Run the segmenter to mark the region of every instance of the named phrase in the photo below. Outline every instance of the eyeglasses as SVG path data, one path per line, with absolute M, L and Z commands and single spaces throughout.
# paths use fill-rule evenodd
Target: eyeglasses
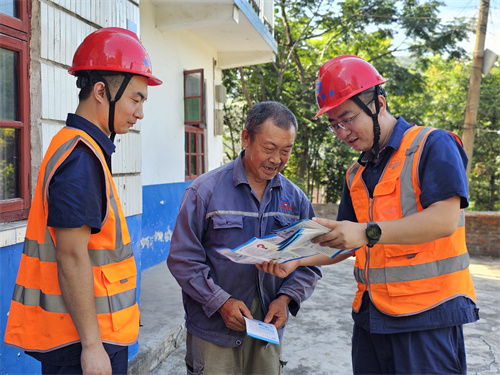
M 341 122 L 335 123 L 330 123 L 328 126 L 328 130 L 333 133 L 337 133 L 341 129 L 346 130 L 346 127 L 350 126 L 353 122 L 354 119 L 361 114 L 364 110 L 363 109 L 355 115 L 349 118 L 339 121 Z M 366 103 L 367 106 L 375 99 L 373 99 Z

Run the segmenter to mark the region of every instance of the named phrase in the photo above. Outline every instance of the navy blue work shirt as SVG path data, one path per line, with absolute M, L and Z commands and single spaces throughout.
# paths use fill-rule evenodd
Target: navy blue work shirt
M 89 225 L 92 234 L 100 232 L 102 223 L 106 213 L 106 190 L 104 176 L 101 164 L 95 154 L 83 142 L 79 142 L 64 162 L 59 166 L 54 175 L 49 186 L 48 205 L 49 209 L 47 226 L 58 228 L 80 228 L 85 224 Z M 116 145 L 98 127 L 82 117 L 74 114 L 68 114 L 66 125 L 84 131 L 95 140 L 103 152 L 109 168 L 111 163 L 111 155 L 115 150 Z
M 468 204 L 468 185 L 465 171 L 467 164 L 467 157 L 465 152 L 452 135 L 442 129 L 430 133 L 422 152 L 419 173 L 421 188 L 420 202 L 424 208 L 436 202 L 451 198 L 458 194 L 461 198 L 461 208 L 466 208 Z M 430 310 L 414 315 L 402 317 L 392 317 L 381 312 L 374 306 L 369 297 L 368 293 L 364 293 L 359 311 L 352 313 L 355 324 L 372 333 L 383 334 L 405 332 L 448 327 L 473 322 L 479 319 L 478 310 L 474 302 L 465 297 L 457 297 Z M 358 160 L 365 167 L 362 176 L 371 197 L 385 167 L 393 153 L 400 145 L 406 130 L 411 127 L 403 118 L 399 117 L 387 144 L 380 153 L 378 162 L 366 161 L 367 154 L 363 153 Z M 353 207 L 349 190 L 345 182 L 339 207 L 337 220 L 358 221 Z

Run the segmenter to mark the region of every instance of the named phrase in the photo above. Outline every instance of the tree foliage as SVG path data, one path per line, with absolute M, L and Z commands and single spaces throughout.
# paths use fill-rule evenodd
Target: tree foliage
M 451 130 L 460 135 L 464 117 L 470 61 L 459 44 L 474 28 L 472 23 L 460 18 L 445 24 L 439 17 L 439 8 L 443 1 L 391 0 L 345 0 L 341 2 L 322 0 L 275 0 L 275 38 L 279 47 L 274 63 L 246 67 L 224 71 L 224 83 L 232 100 L 226 106 L 226 155 L 230 160 L 237 156 L 239 149 L 239 137 L 247 111 L 255 103 L 267 100 L 275 100 L 287 105 L 297 117 L 299 130 L 292 156 L 284 173 L 297 184 L 312 198 L 314 192 L 323 186 L 325 195 L 321 201 L 337 202 L 340 196 L 347 168 L 358 157 L 355 152 L 326 131 L 327 125 L 325 118 L 313 119 L 317 109 L 315 94 L 315 84 L 319 67 L 332 57 L 343 54 L 357 55 L 371 62 L 387 80 L 385 88 L 389 95 L 389 108 L 395 116 L 402 115 L 407 121 Z M 480 132 L 498 135 L 498 113 L 494 111 L 499 95 L 492 92 L 488 101 L 483 103 L 483 92 L 480 100 L 485 111 L 478 118 Z M 483 198 L 471 199 L 477 205 L 491 195 L 491 178 L 485 183 L 485 178 L 493 173 L 491 165 L 482 164 L 481 170 L 473 169 L 471 189 L 484 189 Z M 485 145 L 480 145 L 473 162 L 484 159 L 494 160 Z M 493 91 L 496 72 L 482 83 Z M 493 183 L 498 189 L 498 161 L 496 161 L 497 173 Z M 476 184 L 475 178 L 484 182 Z M 498 145 L 498 139 L 491 146 Z
M 473 161 L 469 186 L 470 188 L 472 209 L 479 210 L 496 211 L 500 210 L 500 155 L 498 151 L 500 146 L 500 70 L 497 66 L 491 72 L 488 76 L 483 79 L 478 110 L 477 129 L 474 146 Z

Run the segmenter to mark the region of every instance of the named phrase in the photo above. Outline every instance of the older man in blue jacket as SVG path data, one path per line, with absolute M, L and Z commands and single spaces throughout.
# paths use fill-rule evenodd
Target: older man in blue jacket
M 282 369 L 281 346 L 271 344 L 246 336 L 244 317 L 273 322 L 282 338 L 289 311 L 296 316 L 302 302 L 311 295 L 317 282 L 322 277 L 319 267 L 300 267 L 284 280 L 257 270 L 254 265 L 238 264 L 232 262 L 217 251 L 224 248 L 234 248 L 254 237 L 261 237 L 301 219 L 314 217 L 314 212 L 311 203 L 302 191 L 280 173 L 289 159 L 297 131 L 297 122 L 292 112 L 282 104 L 274 102 L 263 102 L 254 106 L 249 112 L 242 135 L 243 150 L 237 159 L 197 178 L 186 190 L 180 209 L 173 234 L 167 263 L 170 270 L 182 288 L 187 331 L 186 348 L 186 365 L 189 373 L 220 374 L 280 374 Z

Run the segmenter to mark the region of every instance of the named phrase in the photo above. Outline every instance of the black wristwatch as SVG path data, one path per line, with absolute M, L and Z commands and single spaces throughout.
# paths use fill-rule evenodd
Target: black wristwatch
M 378 242 L 381 236 L 382 232 L 382 231 L 378 224 L 374 222 L 367 222 L 367 227 L 365 232 L 368 240 L 368 242 L 367 246 L 371 248 L 372 247 Z

